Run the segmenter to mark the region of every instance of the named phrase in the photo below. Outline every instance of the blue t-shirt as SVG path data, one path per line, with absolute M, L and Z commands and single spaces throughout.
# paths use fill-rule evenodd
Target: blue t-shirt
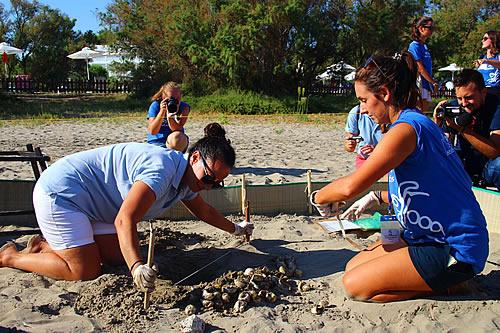
M 420 43 L 416 41 L 412 41 L 409 46 L 408 50 L 412 55 L 415 61 L 421 61 L 424 67 L 428 73 L 432 76 L 432 61 L 430 52 L 426 44 Z M 422 82 L 422 88 L 427 90 L 432 91 L 432 86 L 424 77 L 420 75 Z
M 495 67 L 490 64 L 484 63 L 483 62 L 477 69 L 482 75 L 484 79 L 486 87 L 500 87 L 500 68 Z M 486 55 L 482 55 L 481 58 L 482 59 L 496 60 L 499 61 L 500 59 L 500 53 L 495 54 L 492 58 L 486 58 Z
M 179 200 L 190 200 L 195 198 L 197 194 L 191 191 L 188 186 L 184 186 L 180 183 L 188 162 L 181 152 L 175 151 L 144 143 L 122 143 L 76 153 L 65 157 L 57 161 L 43 172 L 38 182 L 39 186 L 48 194 L 55 197 L 56 202 L 60 202 L 63 206 L 80 211 L 87 215 L 92 222 L 108 223 L 112 224 L 124 200 L 133 184 L 138 181 L 144 182 L 155 193 L 156 199 L 145 215 L 144 219 L 155 218 Z
M 167 138 L 172 132 L 168 124 L 168 119 L 164 118 L 161 125 L 159 132 L 155 135 L 148 132 L 147 135 L 147 141 L 148 143 L 160 146 L 165 147 Z M 160 110 L 160 102 L 156 101 L 153 101 L 150 106 L 148 112 L 148 119 L 153 118 L 157 116 Z M 190 108 L 189 104 L 185 103 L 186 102 L 181 101 L 179 106 L 179 110 L 183 110 L 186 108 Z M 184 127 L 181 131 L 184 133 Z
M 371 145 L 376 146 L 380 140 L 382 135 L 381 129 L 379 125 L 372 120 L 367 114 L 361 114 L 359 105 L 358 105 L 351 109 L 348 115 L 345 128 L 345 131 L 353 134 L 356 136 L 360 135 L 363 139 L 356 147 L 357 154 L 363 146 L 367 145 Z
M 389 172 L 389 190 L 393 207 L 399 221 L 403 228 L 403 237 L 409 245 L 428 243 L 448 244 L 451 249 L 451 254 L 458 260 L 472 265 L 476 273 L 480 273 L 484 267 L 488 254 L 488 235 L 485 218 L 471 189 L 471 181 L 455 151 L 439 127 L 427 117 L 413 110 L 407 109 L 400 114 L 399 119 L 390 127 L 394 127 L 401 123 L 406 123 L 412 126 L 416 134 L 416 148 L 401 164 Z

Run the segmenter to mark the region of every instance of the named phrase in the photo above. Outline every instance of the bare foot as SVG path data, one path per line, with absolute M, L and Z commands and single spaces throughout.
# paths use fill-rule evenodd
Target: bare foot
M 0 267 L 6 267 L 6 263 L 10 258 L 13 255 L 18 253 L 15 243 L 11 242 L 8 242 L 1 247 L 0 248 Z
M 37 253 L 42 252 L 44 245 L 45 241 L 43 237 L 40 235 L 35 235 L 31 236 L 27 243 L 26 248 L 19 252 L 22 253 Z

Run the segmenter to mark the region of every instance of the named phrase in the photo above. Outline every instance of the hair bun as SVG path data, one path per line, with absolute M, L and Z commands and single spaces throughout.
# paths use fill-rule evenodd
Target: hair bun
M 218 123 L 214 122 L 215 123 L 210 123 L 204 127 L 204 133 L 205 137 L 212 137 L 225 138 L 226 132 L 224 128 Z

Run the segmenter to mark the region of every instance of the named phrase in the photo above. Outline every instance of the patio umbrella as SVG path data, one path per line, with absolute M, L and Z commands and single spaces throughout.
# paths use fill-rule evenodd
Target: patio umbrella
M 344 79 L 348 81 L 353 81 L 355 77 L 356 72 L 355 70 L 350 73 L 344 76 Z
M 101 52 L 95 51 L 91 49 L 88 47 L 84 47 L 82 50 L 78 51 L 67 56 L 68 58 L 73 59 L 82 59 L 86 60 L 87 73 L 87 77 L 88 81 L 90 79 L 89 70 L 89 59 L 91 59 L 95 57 L 101 56 L 102 54 Z
M 340 71 L 351 72 L 355 70 L 356 68 L 342 61 L 339 62 L 331 65 L 326 68 L 335 71 Z
M 453 63 L 449 65 L 448 66 L 437 69 L 440 71 L 450 71 L 452 74 L 452 82 L 454 77 L 454 72 L 459 71 L 463 69 L 462 67 L 459 67 L 455 64 L 457 63 Z
M 11 46 L 7 43 L 5 42 L 1 42 L 0 45 L 0 52 L 2 55 L 2 59 L 4 63 L 5 67 L 5 72 L 7 76 L 7 55 L 14 54 L 22 54 L 24 51 L 21 49 Z

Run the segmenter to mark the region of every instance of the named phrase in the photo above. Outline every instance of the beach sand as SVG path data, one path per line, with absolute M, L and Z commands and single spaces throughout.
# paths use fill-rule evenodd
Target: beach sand
M 289 290 L 273 289 L 280 298 L 274 303 L 264 301 L 252 303 L 245 312 L 230 317 L 214 310 L 199 314 L 207 325 L 206 332 L 339 332 L 343 331 L 412 332 L 446 331 L 451 332 L 496 332 L 500 330 L 500 234 L 490 234 L 490 255 L 484 271 L 472 281 L 469 289 L 460 295 L 435 297 L 385 304 L 357 302 L 347 298 L 342 288 L 341 279 L 346 262 L 359 251 L 338 235 L 327 234 L 307 216 L 282 214 L 277 216 L 251 216 L 256 227 L 253 240 L 238 246 L 235 238 L 200 221 L 158 221 L 154 223 L 158 238 L 155 249 L 155 260 L 161 270 L 156 290 L 151 295 L 151 307 L 146 313 L 142 308 L 143 294 L 135 291 L 126 267 L 104 267 L 104 274 L 96 280 L 83 282 L 56 281 L 34 274 L 7 268 L 0 269 L 0 331 L 57 332 L 180 332 L 179 323 L 188 316 L 183 311 L 185 304 L 192 303 L 200 307 L 196 291 L 229 271 L 240 271 L 246 268 L 267 266 L 271 271 L 277 270 L 276 257 L 293 258 L 303 275 L 290 278 Z M 237 183 L 243 172 L 250 183 L 274 183 L 304 181 L 307 170 L 312 170 L 314 181 L 335 179 L 352 171 L 354 155 L 342 151 L 343 124 L 311 124 L 269 121 L 250 120 L 232 120 L 224 126 L 237 151 L 237 164 L 227 183 Z M 0 150 L 22 149 L 26 143 L 32 143 L 52 158 L 52 162 L 70 153 L 118 142 L 145 141 L 145 121 L 135 120 L 128 122 L 60 122 L 32 127 L 5 125 L 0 134 Z M 21 163 L 1 163 L 0 179 L 32 179 L 31 166 Z M 201 136 L 205 121 L 189 120 L 187 132 L 193 142 Z M 141 250 L 145 258 L 147 250 L 147 224 L 140 223 Z M 351 235 L 364 245 L 377 240 L 379 233 Z M 176 287 L 172 284 L 218 258 L 220 259 Z M 329 305 L 322 314 L 313 314 L 310 309 L 321 301 L 328 301 Z M 15 239 L 20 250 L 30 237 L 26 235 Z M 304 281 L 312 288 L 308 291 L 297 290 L 297 283 Z M 241 220 L 242 216 L 229 216 L 232 221 Z

